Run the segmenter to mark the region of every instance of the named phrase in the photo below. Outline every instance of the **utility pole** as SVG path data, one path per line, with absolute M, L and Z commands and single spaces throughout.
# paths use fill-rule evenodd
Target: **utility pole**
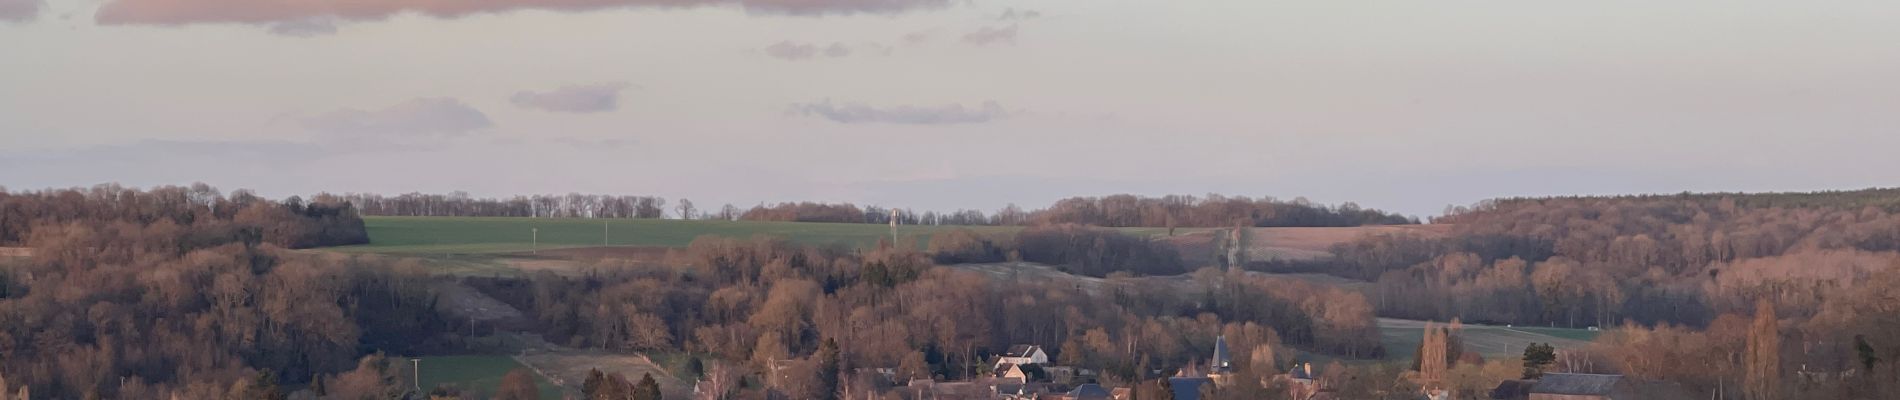
M 412 382 L 417 393 L 421 393 L 419 377 L 419 366 L 420 358 L 411 358 L 412 364 Z
M 897 228 L 899 223 L 898 218 L 899 214 L 898 209 L 892 208 L 889 223 L 892 239 L 891 243 L 894 248 L 898 245 L 898 233 Z
M 531 228 L 531 254 L 538 254 L 538 227 L 536 228 Z
M 609 222 L 610 220 L 603 218 L 603 246 L 609 246 Z

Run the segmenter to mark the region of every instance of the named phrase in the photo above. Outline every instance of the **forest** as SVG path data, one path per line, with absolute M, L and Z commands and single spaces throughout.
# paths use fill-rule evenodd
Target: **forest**
M 1894 189 L 1843 192 L 1539 198 L 1488 201 L 1433 220 L 1454 226 L 1448 236 L 1376 235 L 1335 246 L 1333 259 L 1315 262 L 1261 262 L 1250 266 L 1258 270 L 1322 272 L 1375 283 L 1369 293 L 1379 315 L 1402 318 L 1566 327 L 1598 327 L 1607 330 L 1595 353 L 1575 355 L 1581 370 L 1618 373 L 1685 384 L 1696 391 L 1734 398 L 1863 398 L 1872 393 L 1895 393 L 1897 375 L 1887 360 L 1900 360 L 1900 302 L 1892 296 L 1900 277 L 1900 218 L 1894 211 Z
M 1612 373 L 1669 385 L 1707 399 L 1873 399 L 1900 390 L 1900 243 L 1900 220 L 1878 193 L 1573 197 L 1490 201 L 1434 219 L 1446 232 L 1369 235 L 1334 246 L 1332 258 L 1305 261 L 1261 260 L 1231 271 L 1185 264 L 1167 240 L 1148 240 L 1044 210 L 1022 214 L 1028 226 L 1009 235 L 956 230 L 931 236 L 924 248 L 811 246 L 771 237 L 702 237 L 651 262 L 606 259 L 575 273 L 534 272 L 516 276 L 446 276 L 408 259 L 296 250 L 368 241 L 356 204 L 339 195 L 267 200 L 241 190 L 226 194 L 205 185 L 135 189 L 104 185 L 84 189 L 0 192 L 0 246 L 32 249 L 31 257 L 0 257 L 0 393 L 31 392 L 31 398 L 357 399 L 421 396 L 407 384 L 402 357 L 463 352 L 504 328 L 473 329 L 441 306 L 443 285 L 463 285 L 522 311 L 530 322 L 511 327 L 569 347 L 614 352 L 692 355 L 696 377 L 713 399 L 837 398 L 855 392 L 899 396 L 867 370 L 889 369 L 893 379 L 967 380 L 990 374 L 990 360 L 1014 344 L 1042 343 L 1057 363 L 1099 371 L 1096 381 L 1154 395 L 1167 377 L 1210 359 L 1215 338 L 1224 337 L 1240 376 L 1263 380 L 1315 355 L 1369 363 L 1328 362 L 1316 370 L 1331 390 L 1353 398 L 1399 398 L 1441 381 L 1468 399 L 1504 380 L 1550 372 Z M 1588 347 L 1526 356 L 1524 368 L 1462 350 L 1458 323 L 1431 329 L 1411 360 L 1390 360 L 1376 317 L 1499 325 L 1585 327 L 1604 330 Z M 1046 265 L 1085 280 L 1024 280 L 946 265 L 1017 262 Z M 653 378 L 601 374 L 585 392 L 616 398 L 656 398 Z M 1349 287 L 1273 275 L 1279 272 L 1321 272 L 1365 283 Z M 1285 392 L 1276 387 L 1211 391 L 1213 399 L 1269 398 Z M 530 377 L 513 373 L 498 398 L 534 398 Z M 1078 214 L 1096 222 L 1118 213 Z M 1242 227 L 1274 223 L 1242 218 Z M 453 398 L 454 390 L 420 388 Z
M 143 191 L 105 185 L 86 190 L 0 193 L 0 244 L 28 246 L 35 254 L 26 260 L 0 261 L 0 373 L 0 381 L 33 398 L 281 398 L 286 386 L 310 386 L 340 398 L 359 398 L 392 391 L 383 375 L 389 371 L 374 351 L 413 352 L 451 344 L 456 339 L 440 334 L 454 331 L 434 308 L 428 272 L 412 265 L 393 265 L 349 256 L 296 253 L 287 249 L 365 242 L 362 224 L 348 204 L 265 201 L 240 190 L 226 197 L 208 186 L 164 187 Z
M 271 201 L 238 190 L 227 196 L 207 186 L 128 189 L 106 184 L 96 188 L 0 193 L 8 244 L 33 249 L 33 256 L 0 261 L 0 391 L 28 391 L 33 398 L 359 399 L 412 397 L 400 358 L 466 348 L 481 333 L 441 310 L 439 284 L 457 279 L 527 313 L 534 322 L 522 328 L 568 346 L 630 352 L 685 352 L 709 354 L 710 373 L 742 377 L 720 391 L 730 398 L 829 398 L 844 390 L 871 390 L 857 367 L 892 368 L 909 378 L 967 379 L 988 372 L 988 359 L 1014 343 L 1048 343 L 1054 356 L 1101 372 L 1109 382 L 1135 382 L 1209 357 L 1215 336 L 1226 335 L 1229 345 L 1264 354 L 1263 365 L 1280 365 L 1299 349 L 1362 357 L 1382 355 L 1370 303 L 1359 293 L 1302 282 L 1206 269 L 1191 275 L 1202 290 L 1188 296 L 1151 278 L 1188 272 L 1168 248 L 1105 229 L 1066 224 L 1029 228 L 1010 238 L 983 238 L 964 230 L 933 240 L 930 252 L 881 246 L 870 251 L 804 246 L 773 238 L 701 237 L 656 265 L 598 265 L 579 276 L 542 273 L 521 277 L 449 277 L 433 275 L 414 261 L 292 250 L 366 241 L 358 210 L 332 196 Z M 1093 290 L 1060 283 L 998 280 L 978 272 L 936 267 L 938 259 L 956 255 L 975 261 L 1032 260 L 1071 268 L 1078 274 L 1107 277 L 1110 285 Z M 597 388 L 628 388 L 625 377 L 610 377 Z

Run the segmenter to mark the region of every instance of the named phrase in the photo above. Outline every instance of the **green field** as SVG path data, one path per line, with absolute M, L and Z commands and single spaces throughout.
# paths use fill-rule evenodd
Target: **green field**
M 1600 332 L 1576 329 L 1533 327 L 1512 327 L 1466 324 L 1459 335 L 1468 351 L 1475 351 L 1488 359 L 1521 357 L 1524 347 L 1531 343 L 1547 343 L 1559 349 L 1581 348 L 1593 340 Z M 1383 344 L 1388 352 L 1386 360 L 1412 360 L 1425 330 L 1421 321 L 1380 318 L 1379 323 Z
M 466 356 L 449 356 L 421 357 L 419 379 L 422 390 L 427 391 L 437 386 L 450 386 L 487 395 L 494 394 L 504 375 L 515 368 L 525 368 L 508 356 L 468 355 Z M 536 377 L 541 399 L 563 399 L 562 389 L 538 375 Z
M 537 235 L 540 249 L 603 246 L 647 246 L 682 247 L 703 234 L 743 238 L 761 235 L 776 236 L 803 244 L 869 247 L 891 235 L 887 225 L 872 224 L 626 219 L 511 218 L 505 217 L 364 217 L 371 244 L 330 248 L 339 251 L 399 254 L 470 254 L 520 252 L 534 249 Z M 1011 234 L 1021 227 L 970 226 L 899 226 L 899 236 L 917 240 L 920 246 L 929 234 L 967 227 L 980 233 Z

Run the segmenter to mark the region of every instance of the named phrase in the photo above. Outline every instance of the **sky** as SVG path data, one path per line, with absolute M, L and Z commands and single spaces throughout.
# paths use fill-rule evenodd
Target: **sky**
M 114 183 L 140 187 L 204 183 L 276 197 L 324 192 L 431 193 L 462 191 L 478 196 L 580 192 L 689 198 L 701 206 L 798 200 L 843 201 L 923 210 L 996 209 L 1011 203 L 1037 208 L 1067 196 L 1206 193 L 1344 202 L 1423 217 L 1494 197 L 1699 191 L 1802 191 L 1900 186 L 1900 1 L 1668 1 L 1512 2 L 1487 1 L 757 0 L 0 0 L 0 187 L 22 190 Z

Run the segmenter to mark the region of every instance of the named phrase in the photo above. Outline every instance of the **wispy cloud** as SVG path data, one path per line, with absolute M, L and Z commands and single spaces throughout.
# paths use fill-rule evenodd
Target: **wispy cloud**
M 841 43 L 833 43 L 828 46 L 821 46 L 813 44 L 782 41 L 766 47 L 762 50 L 765 55 L 785 60 L 805 60 L 821 56 L 833 58 L 849 56 L 852 50 Z
M 612 111 L 618 108 L 619 93 L 632 86 L 624 82 L 614 82 L 596 84 L 567 86 L 543 92 L 523 91 L 510 97 L 511 103 L 521 107 L 555 112 L 590 113 Z
M 786 41 L 782 41 L 761 49 L 762 53 L 770 57 L 791 61 L 807 60 L 818 58 L 841 58 L 857 54 L 889 55 L 893 50 L 893 46 L 877 43 L 863 43 L 851 46 L 841 42 L 834 42 L 828 45 L 824 45 Z
M 132 24 L 177 25 L 204 23 L 244 23 L 267 24 L 316 17 L 332 17 L 352 21 L 379 20 L 403 13 L 415 13 L 444 18 L 454 18 L 474 14 L 507 12 L 521 10 L 546 10 L 575 12 L 638 7 L 667 8 L 717 6 L 735 6 L 753 14 L 812 16 L 854 14 L 894 14 L 913 10 L 942 8 L 952 5 L 955 0 L 469 0 L 461 1 L 425 0 L 313 1 L 253 0 L 108 0 L 96 14 L 97 22 L 104 24 Z M 0 0 L 6 2 L 19 2 L 23 0 Z
M 461 134 L 492 127 L 493 123 L 484 113 L 455 99 L 449 98 L 421 98 L 377 110 L 341 109 L 304 119 L 302 124 L 311 129 L 332 134 L 385 136 L 390 135 L 424 136 Z
M 994 101 L 986 101 L 978 107 L 969 107 L 959 104 L 932 106 L 903 105 L 879 108 L 857 103 L 845 104 L 835 104 L 828 99 L 816 102 L 795 104 L 790 107 L 791 112 L 798 115 L 820 117 L 839 123 L 849 124 L 862 123 L 880 123 L 926 125 L 941 125 L 982 123 L 1009 117 L 1012 113 Z
M 28 21 L 37 17 L 42 7 L 42 0 L 0 0 L 0 22 L 19 21 Z
M 991 27 L 984 27 L 964 35 L 962 39 L 965 43 L 981 46 L 985 46 L 995 44 L 1014 44 L 1017 39 L 1018 26 L 1013 24 L 1009 26 L 1001 28 Z
M 997 19 L 1004 21 L 1012 21 L 1034 19 L 1042 17 L 1042 13 L 1035 10 L 1008 8 Z

